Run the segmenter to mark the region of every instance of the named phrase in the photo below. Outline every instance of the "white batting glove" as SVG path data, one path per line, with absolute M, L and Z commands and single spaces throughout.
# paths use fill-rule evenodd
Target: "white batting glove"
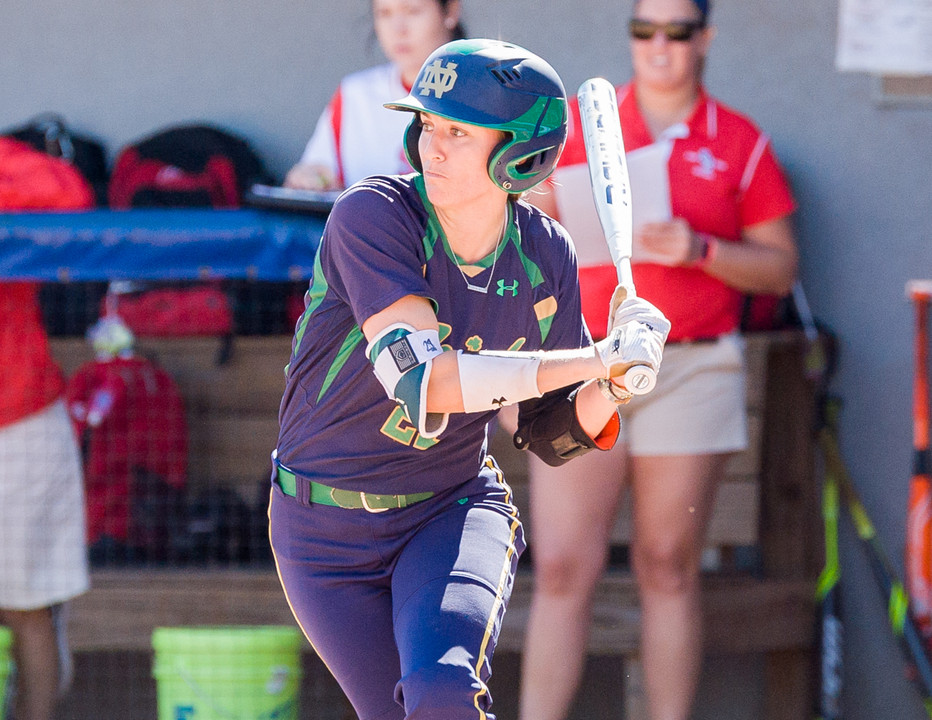
M 613 305 L 611 311 L 611 324 L 610 329 L 624 325 L 631 322 L 641 322 L 652 326 L 663 333 L 663 341 L 665 342 L 670 330 L 671 325 L 661 311 L 645 299 L 637 297 L 626 297 L 614 302 L 620 293 L 616 292 L 613 298 Z
M 657 371 L 661 364 L 663 348 L 671 328 L 671 324 L 657 308 L 643 298 L 627 297 L 619 303 L 612 316 L 612 323 L 607 337 L 595 344 L 606 371 L 606 377 L 616 377 L 622 375 L 633 365 L 647 365 Z

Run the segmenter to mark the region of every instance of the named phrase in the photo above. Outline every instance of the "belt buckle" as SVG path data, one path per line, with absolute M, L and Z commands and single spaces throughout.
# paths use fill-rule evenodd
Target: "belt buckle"
M 337 506 L 346 509 L 363 509 L 370 513 L 379 513 L 384 512 L 390 509 L 389 507 L 379 508 L 372 507 L 368 502 L 366 493 L 335 488 L 331 488 L 330 493 L 330 497 Z M 360 504 L 356 505 L 356 496 L 358 495 Z
M 368 503 L 365 492 L 361 492 L 359 493 L 363 509 L 371 513 L 379 513 L 387 511 L 390 508 L 372 508 Z

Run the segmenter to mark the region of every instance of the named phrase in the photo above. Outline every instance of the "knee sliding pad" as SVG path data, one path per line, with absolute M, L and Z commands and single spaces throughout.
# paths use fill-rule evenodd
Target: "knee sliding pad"
M 408 419 L 424 438 L 438 437 L 447 427 L 448 414 L 428 413 L 426 409 L 426 396 L 433 358 L 443 352 L 437 329 L 417 330 L 412 326 L 402 323 L 395 323 L 385 328 L 367 345 L 366 352 L 376 375 L 390 399 L 398 403 Z

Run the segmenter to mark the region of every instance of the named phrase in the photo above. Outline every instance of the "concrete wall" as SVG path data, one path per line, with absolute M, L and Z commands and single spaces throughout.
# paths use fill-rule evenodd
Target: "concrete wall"
M 802 276 L 814 312 L 839 334 L 842 358 L 834 387 L 844 398 L 842 444 L 850 469 L 891 557 L 901 563 L 910 457 L 911 314 L 902 292 L 906 278 L 932 276 L 932 109 L 881 108 L 873 101 L 871 78 L 861 74 L 841 74 L 834 69 L 836 2 L 773 3 L 762 0 L 720 0 L 713 17 L 720 30 L 707 71 L 708 87 L 724 101 L 750 113 L 771 135 L 799 196 Z M 281 0 L 103 0 L 63 3 L 44 0 L 6 0 L 0 4 L 0 47 L 6 71 L 0 79 L 0 128 L 16 124 L 43 110 L 61 111 L 76 128 L 100 136 L 111 150 L 169 123 L 212 120 L 248 137 L 280 178 L 300 153 L 321 108 L 342 74 L 381 60 L 369 30 L 367 1 Z M 626 79 L 630 68 L 623 29 L 631 3 L 594 0 L 542 4 L 531 0 L 465 0 L 467 25 L 473 34 L 509 39 L 542 54 L 554 64 L 572 92 L 587 75 Z M 848 635 L 846 641 L 847 716 L 852 720 L 923 717 L 922 707 L 906 680 L 863 556 L 846 529 L 843 547 Z

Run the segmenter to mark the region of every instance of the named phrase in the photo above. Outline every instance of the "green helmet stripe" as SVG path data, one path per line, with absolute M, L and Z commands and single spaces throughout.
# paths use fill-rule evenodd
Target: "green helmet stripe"
M 561 98 L 539 97 L 527 111 L 517 118 L 505 123 L 484 126 L 490 128 L 512 133 L 516 140 L 523 141 L 553 131 L 563 124 L 566 114 L 566 102 Z

